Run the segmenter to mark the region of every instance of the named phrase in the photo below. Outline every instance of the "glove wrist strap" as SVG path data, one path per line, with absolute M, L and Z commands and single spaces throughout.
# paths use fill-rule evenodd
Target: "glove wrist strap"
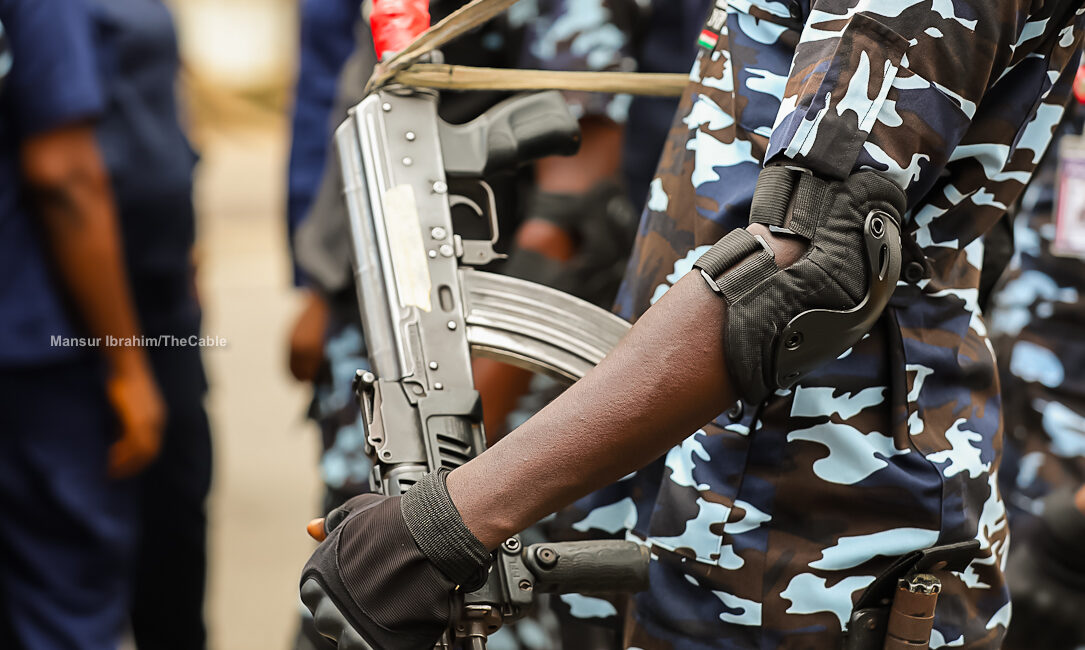
M 446 481 L 449 470 L 441 469 L 423 476 L 401 499 L 401 510 L 407 526 L 416 543 L 429 560 L 451 581 L 462 586 L 484 575 L 492 557 L 483 545 L 465 525 L 448 492 Z

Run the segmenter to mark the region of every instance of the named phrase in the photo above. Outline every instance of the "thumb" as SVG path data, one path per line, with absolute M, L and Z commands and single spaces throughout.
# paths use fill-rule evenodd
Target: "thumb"
M 353 510 L 350 506 L 345 505 L 334 509 L 326 516 L 323 521 L 325 535 L 329 534 L 342 523 Z

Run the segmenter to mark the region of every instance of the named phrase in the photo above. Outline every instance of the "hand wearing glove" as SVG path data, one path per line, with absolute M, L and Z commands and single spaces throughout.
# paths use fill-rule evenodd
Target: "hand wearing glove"
M 1008 649 L 1043 648 L 1047 650 L 1071 650 L 1085 643 L 1085 527 L 1085 515 L 1075 506 L 1072 492 L 1062 490 L 1047 497 L 1039 526 L 1029 534 L 1013 540 L 1006 572 L 1007 581 L 1011 591 L 1013 615 L 1004 647 Z
M 479 588 L 486 577 L 491 558 L 483 544 L 466 528 L 445 487 L 447 469 L 425 476 L 402 498 L 368 494 L 357 496 L 329 514 L 321 531 L 310 528 L 315 537 L 326 536 L 303 570 L 301 581 L 302 600 L 312 613 L 317 631 L 335 641 L 341 650 L 431 650 L 448 626 L 461 593 Z

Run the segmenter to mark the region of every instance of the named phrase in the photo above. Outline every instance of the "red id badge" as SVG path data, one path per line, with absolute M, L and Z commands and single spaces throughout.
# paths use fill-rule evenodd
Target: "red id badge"
M 1056 206 L 1056 231 L 1051 250 L 1053 254 L 1065 257 L 1075 257 L 1085 259 L 1085 136 L 1067 136 L 1062 138 L 1059 148 L 1058 180 Z

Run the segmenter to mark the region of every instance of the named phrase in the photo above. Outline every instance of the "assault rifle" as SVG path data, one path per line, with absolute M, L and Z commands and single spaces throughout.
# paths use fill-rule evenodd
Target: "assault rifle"
M 483 178 L 497 170 L 508 169 L 546 155 L 574 153 L 579 143 L 579 128 L 561 95 L 554 91 L 514 96 L 467 124 L 454 126 L 439 119 L 435 91 L 385 85 L 358 104 L 336 134 L 350 222 L 355 278 L 372 371 L 358 373 L 356 382 L 373 469 L 372 485 L 386 495 L 403 494 L 427 471 L 460 466 L 485 449 L 479 394 L 473 387 L 471 354 L 490 357 L 573 381 L 599 362 L 629 328 L 628 323 L 589 303 L 538 284 L 476 270 L 501 256 L 494 248 L 499 231 L 493 191 Z M 623 541 L 547 543 L 524 546 L 518 537 L 510 537 L 498 550 L 485 586 L 463 597 L 462 611 L 436 647 L 484 649 L 488 635 L 529 611 L 535 593 L 640 591 L 647 587 L 648 551 L 641 545 Z M 461 235 L 480 222 L 486 225 L 482 238 Z

